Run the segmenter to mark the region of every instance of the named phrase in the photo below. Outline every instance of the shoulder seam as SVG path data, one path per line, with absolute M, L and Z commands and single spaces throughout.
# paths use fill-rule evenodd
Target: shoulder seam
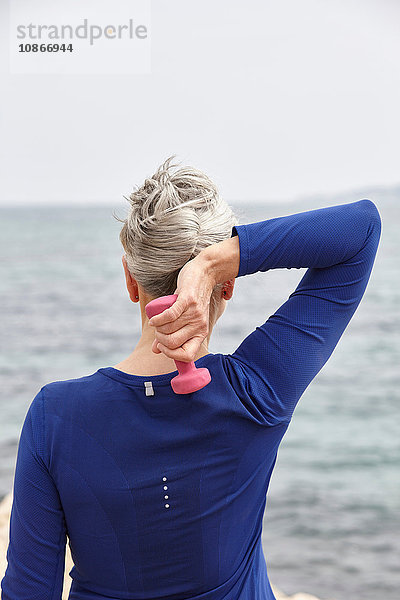
M 271 418 L 275 422 L 271 424 L 267 424 L 268 427 L 275 427 L 280 426 L 284 424 L 289 425 L 292 419 L 287 420 L 279 419 L 274 413 L 270 411 L 270 417 L 266 414 L 264 414 L 260 411 L 259 411 L 264 418 Z M 247 384 L 248 378 L 248 377 L 245 371 L 243 362 L 237 358 L 230 355 L 229 356 L 235 363 L 239 365 L 240 370 Z M 255 371 L 250 366 L 249 368 Z

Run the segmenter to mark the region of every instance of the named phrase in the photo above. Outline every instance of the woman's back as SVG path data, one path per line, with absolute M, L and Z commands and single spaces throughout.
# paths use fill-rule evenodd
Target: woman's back
M 13 600 L 17 597 L 59 598 L 63 575 L 65 542 L 68 534 L 73 561 L 71 599 L 120 598 L 162 600 L 273 600 L 260 540 L 267 489 L 280 444 L 301 395 L 331 355 L 365 292 L 379 242 L 381 226 L 378 209 L 369 199 L 235 227 L 240 243 L 240 276 L 276 268 L 309 268 L 297 287 L 282 306 L 246 338 L 231 355 L 209 354 L 195 363 L 210 370 L 212 382 L 192 395 L 174 395 L 169 384 L 175 372 L 151 377 L 131 375 L 108 366 L 86 377 L 47 384 L 40 390 L 30 406 L 21 435 L 15 479 L 8 569 L 2 582 L 3 600 Z M 29 565 L 23 550 L 29 546 Z
M 210 354 L 195 362 L 208 367 L 212 375 L 212 383 L 196 393 L 185 396 L 173 394 L 170 384 L 172 375 L 154 376 L 151 380 L 154 395 L 146 397 L 145 377 L 131 375 L 106 366 L 88 377 L 47 384 L 35 401 L 38 419 L 41 410 L 45 412 L 49 430 L 46 441 L 51 453 L 51 469 L 63 508 L 73 559 L 76 565 L 71 574 L 80 584 L 101 594 L 124 598 L 191 598 L 194 590 L 202 591 L 222 587 L 217 593 L 229 590 L 251 564 L 260 537 L 267 488 L 279 443 L 287 427 L 286 423 L 273 427 L 265 427 L 243 404 L 230 380 L 237 376 L 229 358 L 221 354 Z

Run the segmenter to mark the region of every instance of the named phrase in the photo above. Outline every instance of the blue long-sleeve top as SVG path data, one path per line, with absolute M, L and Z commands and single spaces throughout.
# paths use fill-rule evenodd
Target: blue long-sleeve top
M 210 369 L 212 382 L 193 394 L 175 395 L 169 382 L 178 372 L 152 376 L 132 375 L 107 366 L 87 376 L 44 384 L 29 406 L 20 436 L 14 481 L 7 570 L 1 582 L 2 600 L 61 600 L 67 535 L 73 560 L 70 600 L 273 600 L 261 543 L 262 522 L 270 478 L 277 458 L 277 451 L 302 393 L 328 360 L 361 300 L 368 283 L 380 239 L 381 221 L 377 207 L 368 198 L 355 202 L 321 208 L 234 227 L 231 235 L 239 235 L 240 263 L 238 277 L 278 268 L 308 268 L 297 287 L 275 313 L 248 335 L 232 354 L 208 354 L 195 362 Z

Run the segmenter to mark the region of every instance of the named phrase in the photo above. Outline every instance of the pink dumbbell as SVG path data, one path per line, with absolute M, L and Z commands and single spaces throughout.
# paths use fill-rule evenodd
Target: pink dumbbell
M 179 372 L 180 373 L 171 380 L 171 384 L 173 391 L 177 394 L 185 394 L 194 392 L 206 386 L 211 380 L 211 376 L 207 368 L 196 368 L 194 362 L 185 362 L 176 360 L 174 361 Z M 162 296 L 151 301 L 145 306 L 146 313 L 149 319 L 154 316 L 162 312 L 171 306 L 176 300 L 178 296 L 176 293 L 172 295 Z

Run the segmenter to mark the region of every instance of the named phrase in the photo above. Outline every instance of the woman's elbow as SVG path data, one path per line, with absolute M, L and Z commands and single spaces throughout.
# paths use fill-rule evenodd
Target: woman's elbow
M 378 208 L 374 202 L 369 199 L 361 199 L 362 206 L 364 213 L 368 220 L 368 224 L 367 239 L 373 234 L 379 242 L 380 237 L 382 225 L 381 216 L 379 212 Z

